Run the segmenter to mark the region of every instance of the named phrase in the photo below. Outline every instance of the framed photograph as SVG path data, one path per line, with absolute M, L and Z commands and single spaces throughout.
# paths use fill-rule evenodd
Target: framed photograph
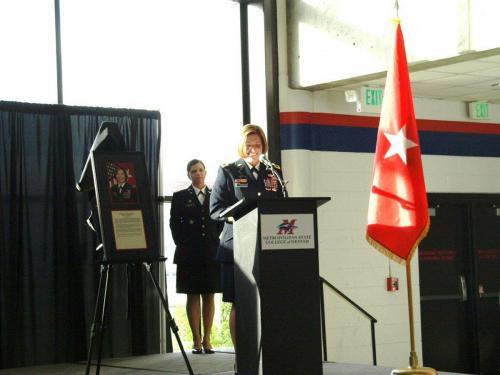
M 104 260 L 108 262 L 140 262 L 157 260 L 159 256 L 158 242 L 155 213 L 148 175 L 146 168 L 144 154 L 140 152 L 107 152 L 103 153 L 92 152 L 92 164 L 100 228 L 104 251 Z

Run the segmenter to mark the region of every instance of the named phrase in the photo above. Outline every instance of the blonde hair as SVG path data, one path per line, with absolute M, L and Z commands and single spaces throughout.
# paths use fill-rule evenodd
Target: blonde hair
M 251 124 L 248 124 L 243 126 L 241 134 L 241 141 L 238 147 L 238 153 L 241 158 L 246 158 L 246 143 L 248 136 L 252 134 L 256 134 L 260 137 L 262 144 L 262 154 L 266 154 L 268 150 L 268 143 L 264 132 L 260 126 Z

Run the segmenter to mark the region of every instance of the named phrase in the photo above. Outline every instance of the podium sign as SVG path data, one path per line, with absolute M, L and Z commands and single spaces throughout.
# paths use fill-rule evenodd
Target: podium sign
M 245 375 L 290 375 L 322 375 L 322 361 L 317 228 L 317 207 L 331 198 L 271 198 L 273 199 L 242 200 L 224 214 L 234 218 L 234 252 L 235 272 L 237 341 L 236 345 L 238 372 Z M 300 356 L 300 361 L 291 361 L 290 356 Z
M 260 216 L 261 226 L 261 240 L 262 250 L 311 249 L 316 248 L 314 230 L 314 218 L 313 214 L 301 214 L 293 215 L 283 214 L 285 215 L 275 214 L 271 215 L 267 214 Z

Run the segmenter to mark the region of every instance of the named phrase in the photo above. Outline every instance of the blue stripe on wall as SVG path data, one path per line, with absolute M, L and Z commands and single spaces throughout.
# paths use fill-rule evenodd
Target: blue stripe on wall
M 371 128 L 313 125 L 300 125 L 287 125 L 281 126 L 281 143 L 282 149 L 306 149 L 316 151 L 332 151 L 355 152 L 375 152 L 377 129 Z
M 296 124 L 292 125 L 281 125 L 281 146 L 283 150 L 304 149 L 315 151 L 359 152 L 370 153 L 375 152 L 377 129 L 373 128 Z M 439 132 L 419 131 L 422 154 L 434 155 L 500 157 L 500 135 L 465 133 Z

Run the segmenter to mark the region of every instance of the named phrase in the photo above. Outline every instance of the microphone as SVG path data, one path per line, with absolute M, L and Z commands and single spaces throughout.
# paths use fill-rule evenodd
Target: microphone
M 264 154 L 261 154 L 259 158 L 260 162 L 264 164 L 268 170 L 272 170 L 274 169 L 273 165 L 267 158 Z
M 288 197 L 288 193 L 285 186 L 286 185 L 288 181 L 284 181 L 276 170 L 271 161 L 270 162 L 264 154 L 261 154 L 259 158 L 260 162 L 263 163 L 266 167 L 266 169 L 270 171 L 276 177 L 278 181 L 281 186 L 283 197 Z

